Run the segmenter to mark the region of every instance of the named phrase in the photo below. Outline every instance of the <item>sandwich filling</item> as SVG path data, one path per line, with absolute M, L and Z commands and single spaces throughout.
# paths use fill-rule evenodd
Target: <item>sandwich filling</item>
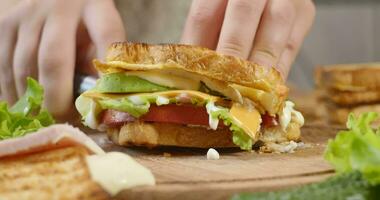
M 293 109 L 294 104 L 287 102 L 283 106 L 280 99 L 270 92 L 272 88 L 267 84 L 261 84 L 256 88 L 249 87 L 233 83 L 229 83 L 205 77 L 194 73 L 168 67 L 161 67 L 161 69 L 149 69 L 137 71 L 133 71 L 118 67 L 110 67 L 102 68 L 102 64 L 95 62 L 98 69 L 104 73 L 98 81 L 96 87 L 80 96 L 76 102 L 76 106 L 83 117 L 84 124 L 92 128 L 102 130 L 120 127 L 128 123 L 136 122 L 173 123 L 188 126 L 198 126 L 213 130 L 222 129 L 229 129 L 232 134 L 232 141 L 243 150 L 250 150 L 255 142 L 259 140 L 262 130 L 275 128 L 286 132 L 290 123 L 297 123 L 299 127 L 303 125 L 303 118 L 301 114 Z

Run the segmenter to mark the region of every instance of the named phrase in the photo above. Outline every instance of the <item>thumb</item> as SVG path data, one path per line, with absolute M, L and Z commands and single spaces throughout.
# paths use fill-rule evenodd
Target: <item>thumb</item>
M 84 9 L 83 18 L 84 23 L 87 29 L 91 39 L 94 44 L 96 49 L 96 53 L 98 58 L 104 58 L 106 54 L 107 49 L 111 43 L 116 42 L 125 41 L 125 32 L 121 18 L 113 2 L 113 1 L 96 0 L 94 1 L 90 1 L 90 3 L 87 3 Z

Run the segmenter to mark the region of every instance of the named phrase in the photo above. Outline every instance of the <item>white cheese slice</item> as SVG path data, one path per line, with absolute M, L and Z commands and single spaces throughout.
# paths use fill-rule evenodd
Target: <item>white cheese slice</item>
M 99 184 L 104 189 L 113 196 L 125 189 L 131 188 L 136 186 L 149 185 L 155 185 L 155 180 L 150 170 L 146 168 L 134 160 L 126 154 L 119 152 L 111 152 L 106 154 L 100 155 L 91 155 L 86 157 L 86 161 L 89 168 L 90 174 L 93 180 Z

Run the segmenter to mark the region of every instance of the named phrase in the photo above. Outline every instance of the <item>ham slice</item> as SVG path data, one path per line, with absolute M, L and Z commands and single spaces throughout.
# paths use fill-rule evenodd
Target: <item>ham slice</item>
M 84 133 L 78 129 L 66 124 L 57 124 L 41 129 L 34 133 L 30 133 L 22 137 L 8 139 L 0 141 L 0 158 L 2 157 L 15 156 L 19 155 L 32 153 L 70 146 L 75 146 L 77 145 L 86 147 L 90 153 L 97 154 L 104 154 L 105 152 L 90 138 Z

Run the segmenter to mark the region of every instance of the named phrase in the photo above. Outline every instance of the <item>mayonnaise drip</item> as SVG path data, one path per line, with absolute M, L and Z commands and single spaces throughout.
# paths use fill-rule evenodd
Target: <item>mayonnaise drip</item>
M 295 110 L 294 109 L 295 104 L 294 103 L 290 101 L 286 101 L 285 103 L 285 107 L 284 107 L 282 112 L 279 117 L 281 128 L 285 131 L 287 128 L 292 119 L 297 123 L 301 125 L 301 127 L 304 123 L 304 118 L 301 113 Z

